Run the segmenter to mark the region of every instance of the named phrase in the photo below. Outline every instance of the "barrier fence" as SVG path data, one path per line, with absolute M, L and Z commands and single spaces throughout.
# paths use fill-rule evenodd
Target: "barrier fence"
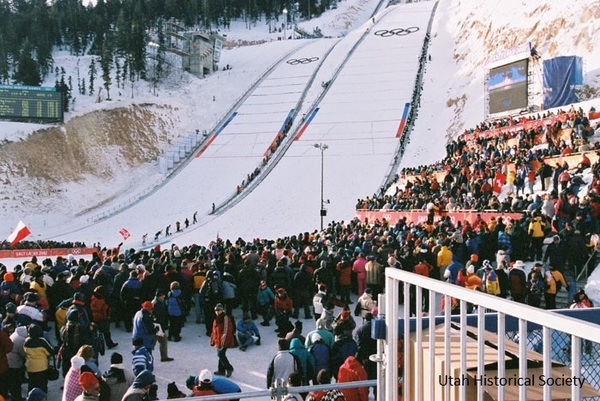
M 396 269 L 386 269 L 386 292 L 383 310 L 387 334 L 385 350 L 385 401 L 398 401 L 400 392 L 404 400 L 511 400 L 600 399 L 600 367 L 597 361 L 600 340 L 599 309 L 584 309 L 585 316 L 569 309 L 569 314 L 558 311 L 548 311 Z M 442 310 L 438 302 L 441 298 L 443 305 L 452 306 Z M 430 307 L 428 313 L 422 312 L 427 301 Z M 397 306 L 402 302 L 404 306 L 402 314 Z M 404 356 L 398 361 L 398 352 Z M 411 318 L 411 308 L 416 316 Z

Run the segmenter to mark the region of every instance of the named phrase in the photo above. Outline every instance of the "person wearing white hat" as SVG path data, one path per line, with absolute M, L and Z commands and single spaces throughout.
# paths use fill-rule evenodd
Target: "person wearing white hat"
M 509 281 L 510 293 L 513 300 L 520 303 L 525 303 L 526 293 L 526 286 L 527 282 L 526 275 L 524 271 L 524 262 L 521 260 L 517 260 L 511 267 L 508 275 Z

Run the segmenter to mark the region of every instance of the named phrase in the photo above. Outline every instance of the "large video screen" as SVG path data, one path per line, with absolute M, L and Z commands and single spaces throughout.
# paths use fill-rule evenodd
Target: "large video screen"
M 508 111 L 525 109 L 528 105 L 528 85 L 527 81 L 528 71 L 528 60 L 524 59 L 516 62 L 494 68 L 490 70 L 488 85 L 489 97 L 489 113 L 492 114 Z

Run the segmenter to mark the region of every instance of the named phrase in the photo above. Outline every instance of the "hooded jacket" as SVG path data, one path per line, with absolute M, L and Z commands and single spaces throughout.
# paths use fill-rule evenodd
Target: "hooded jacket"
M 23 367 L 25 363 L 26 358 L 26 354 L 24 350 L 23 346 L 27 337 L 27 328 L 24 326 L 20 326 L 11 334 L 10 338 L 13 344 L 12 349 L 7 355 L 8 364 L 9 368 L 18 369 Z
M 314 356 L 308 351 L 304 345 L 298 338 L 291 339 L 290 348 L 290 353 L 295 356 L 299 364 L 300 369 L 300 373 L 302 373 L 305 383 L 307 383 L 312 377 L 316 375 L 315 368 L 315 363 Z
M 349 356 L 339 368 L 337 382 L 342 383 L 358 381 L 368 380 L 367 374 L 364 368 L 354 356 Z M 358 387 L 356 388 L 348 388 L 339 390 L 345 395 L 346 400 L 361 401 L 368 401 L 369 387 Z

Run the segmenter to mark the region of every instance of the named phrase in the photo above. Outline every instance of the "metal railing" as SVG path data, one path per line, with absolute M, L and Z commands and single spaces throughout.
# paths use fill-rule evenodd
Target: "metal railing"
M 273 400 L 280 401 L 290 392 L 297 393 L 306 393 L 312 391 L 352 388 L 365 387 L 371 387 L 377 384 L 377 380 L 371 380 L 350 382 L 298 387 L 291 387 L 286 385 L 285 381 L 279 379 L 274 387 L 268 390 L 213 395 L 197 397 L 179 398 L 178 401 L 218 401 L 236 399 L 245 399 L 261 397 L 269 397 Z
M 525 400 L 532 399 L 565 399 L 580 400 L 586 397 L 599 397 L 600 393 L 598 358 L 588 355 L 597 351 L 600 340 L 600 325 L 555 311 L 548 311 L 396 269 L 385 269 L 386 285 L 385 304 L 379 309 L 385 316 L 387 334 L 385 352 L 385 401 L 398 400 L 398 381 L 402 383 L 403 400 L 484 400 L 486 396 L 502 401 L 513 399 Z M 570 381 L 568 386 L 551 386 L 548 380 L 540 381 L 541 377 L 561 380 L 561 376 L 579 379 Z M 402 376 L 398 374 L 398 353 L 403 345 Z M 440 295 L 447 308 L 438 316 Z M 403 289 L 404 311 L 399 313 L 400 293 Z M 443 381 L 449 377 L 463 381 L 453 385 Z M 528 377 L 538 378 L 537 384 L 526 386 Z M 422 312 L 425 300 L 429 302 L 429 314 Z M 486 381 L 496 379 L 496 386 Z M 476 313 L 466 313 L 475 307 Z M 411 320 L 411 308 L 416 314 Z M 515 339 L 528 339 L 517 343 Z M 533 345 L 532 336 L 538 339 Z M 425 289 L 429 292 L 424 300 Z

